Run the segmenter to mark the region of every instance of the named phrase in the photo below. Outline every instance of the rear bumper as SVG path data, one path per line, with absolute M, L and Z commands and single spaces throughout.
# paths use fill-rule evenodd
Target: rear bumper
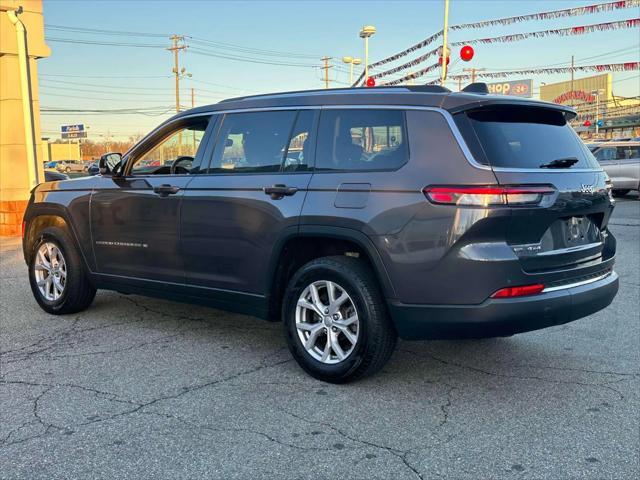
M 592 314 L 608 306 L 616 295 L 619 285 L 618 275 L 613 272 L 606 277 L 588 284 L 572 286 L 526 297 L 507 299 L 489 299 L 479 305 L 419 305 L 388 302 L 389 309 L 400 337 L 407 340 L 432 339 L 477 338 L 509 335 L 566 323 Z

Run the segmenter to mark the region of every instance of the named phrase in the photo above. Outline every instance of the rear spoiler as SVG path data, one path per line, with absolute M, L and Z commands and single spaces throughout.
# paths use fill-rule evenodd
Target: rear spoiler
M 446 99 L 442 106 L 452 114 L 492 106 L 506 106 L 510 105 L 517 107 L 549 109 L 563 112 L 567 122 L 573 119 L 577 116 L 577 112 L 573 108 L 563 105 L 542 101 L 523 99 L 516 99 L 507 97 L 478 95 L 478 100 L 473 102 L 466 102 L 460 105 L 453 105 L 449 108 L 445 105 Z

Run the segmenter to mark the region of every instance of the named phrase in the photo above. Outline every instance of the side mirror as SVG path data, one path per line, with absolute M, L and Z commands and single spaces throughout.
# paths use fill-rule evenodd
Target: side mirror
M 114 175 L 118 173 L 121 167 L 122 157 L 121 153 L 114 152 L 110 152 L 105 154 L 100 157 L 99 164 L 99 173 L 102 175 Z

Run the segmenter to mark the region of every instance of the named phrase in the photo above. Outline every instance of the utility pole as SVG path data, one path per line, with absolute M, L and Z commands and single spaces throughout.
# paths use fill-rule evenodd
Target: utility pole
M 449 55 L 447 42 L 448 40 L 448 29 L 449 7 L 449 0 L 444 0 L 445 5 L 444 8 L 444 15 L 443 38 L 442 61 L 441 85 L 444 86 L 447 74 L 447 59 Z
M 181 75 L 183 75 L 185 71 L 184 67 L 180 71 L 179 64 L 179 51 L 187 48 L 184 43 L 184 37 L 175 34 L 170 37 L 173 43 L 172 47 L 166 49 L 172 51 L 174 55 L 174 67 L 172 70 L 175 76 L 175 92 L 176 108 L 176 112 L 180 112 L 180 88 L 179 84 Z M 183 42 L 181 45 L 179 42 Z
M 191 91 L 191 107 L 194 108 L 195 106 L 195 96 L 194 89 L 192 86 Z
M 571 90 L 570 97 L 570 104 L 572 107 L 574 103 L 573 99 L 574 95 L 574 55 L 572 55 L 571 58 L 571 82 L 570 86 Z
M 324 72 L 324 88 L 327 89 L 329 88 L 329 79 L 328 72 L 330 68 L 333 68 L 328 63 L 331 58 L 331 57 L 326 56 L 321 59 L 324 63 L 324 66 L 320 68 L 325 71 Z
M 470 72 L 471 74 L 471 83 L 475 83 L 477 74 L 477 72 L 481 72 L 486 70 L 486 68 L 464 68 L 463 71 L 466 72 Z

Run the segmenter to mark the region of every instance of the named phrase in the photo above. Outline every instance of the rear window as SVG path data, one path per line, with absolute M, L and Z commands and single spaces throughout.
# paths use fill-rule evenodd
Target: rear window
M 535 169 L 540 168 L 598 168 L 597 163 L 588 149 L 567 122 L 562 111 L 531 107 L 500 106 L 463 112 L 455 116 L 456 122 L 476 160 L 480 163 L 494 167 Z

